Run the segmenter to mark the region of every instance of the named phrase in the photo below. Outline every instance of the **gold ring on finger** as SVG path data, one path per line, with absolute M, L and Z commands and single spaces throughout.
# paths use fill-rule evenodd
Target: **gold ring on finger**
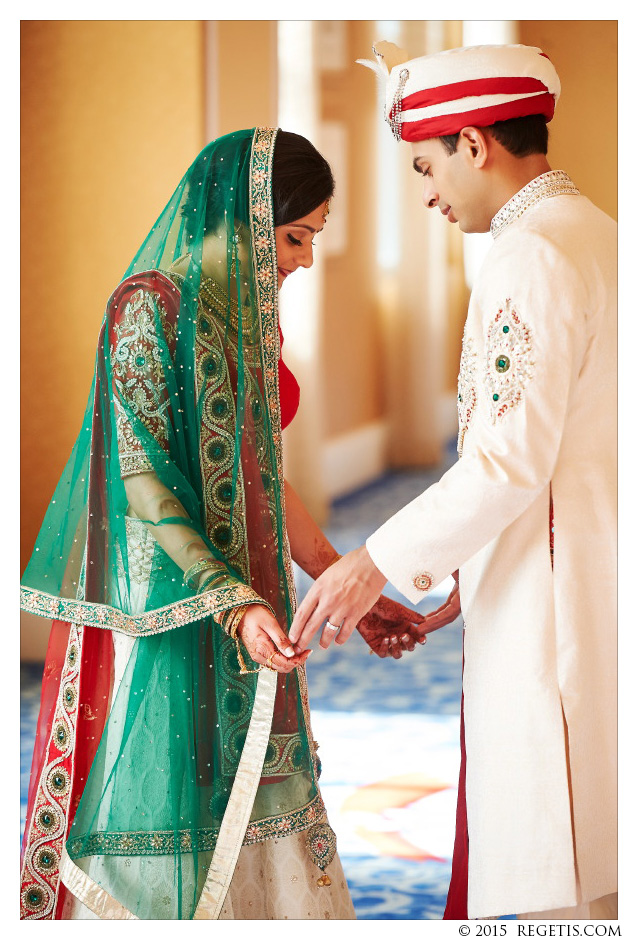
M 270 657 L 267 660 L 265 664 L 266 668 L 276 671 L 272 665 L 272 661 L 276 654 L 277 654 L 277 650 L 275 650 L 271 653 Z

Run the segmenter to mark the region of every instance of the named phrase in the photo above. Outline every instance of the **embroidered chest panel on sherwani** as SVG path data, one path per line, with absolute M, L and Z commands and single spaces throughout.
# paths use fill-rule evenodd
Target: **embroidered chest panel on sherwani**
M 462 456 L 464 442 L 477 408 L 481 408 L 492 426 L 521 404 L 534 374 L 534 339 L 532 330 L 519 310 L 517 296 L 502 296 L 490 309 L 480 310 L 481 322 L 472 322 L 469 316 L 464 332 L 458 384 L 457 404 L 459 421 L 458 452 Z M 551 171 L 533 180 L 510 200 L 492 220 L 491 235 L 496 239 L 529 209 L 546 199 L 565 194 L 578 194 L 578 190 L 564 171 Z
M 457 452 L 462 456 L 465 437 L 470 427 L 477 407 L 481 407 L 492 426 L 523 401 L 525 391 L 533 377 L 534 371 L 533 333 L 531 329 L 522 319 L 510 298 L 506 298 L 489 320 L 481 335 L 470 335 L 467 325 L 464 334 L 460 370 L 458 380 L 458 395 L 457 404 L 459 420 Z

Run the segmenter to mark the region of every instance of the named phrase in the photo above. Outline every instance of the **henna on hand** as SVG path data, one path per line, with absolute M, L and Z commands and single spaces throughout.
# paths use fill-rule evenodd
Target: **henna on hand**
M 396 659 L 401 658 L 403 651 L 413 651 L 417 643 L 424 644 L 427 638 L 420 633 L 416 624 L 421 623 L 423 619 L 421 615 L 405 606 L 382 595 L 365 617 L 358 624 L 357 629 L 372 651 L 381 658 L 392 657 Z

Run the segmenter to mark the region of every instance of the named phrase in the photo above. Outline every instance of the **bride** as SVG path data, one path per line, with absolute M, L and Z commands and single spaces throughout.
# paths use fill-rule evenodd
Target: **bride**
M 98 343 L 94 380 L 81 432 L 50 504 L 22 583 L 22 609 L 53 619 L 31 774 L 21 881 L 21 916 L 26 919 L 352 918 L 353 908 L 318 785 L 320 762 L 311 729 L 304 663 L 310 653 L 296 655 L 286 635 L 296 608 L 291 558 L 315 578 L 338 556 L 282 475 L 282 429 L 294 418 L 300 387 L 282 360 L 277 298 L 282 284 L 299 266 L 311 266 L 314 240 L 326 222 L 334 185 L 329 165 L 306 139 L 268 127 L 228 134 L 205 147 L 184 176 L 108 301 Z M 419 615 L 383 597 L 359 626 L 363 636 L 378 655 L 399 655 L 419 641 Z

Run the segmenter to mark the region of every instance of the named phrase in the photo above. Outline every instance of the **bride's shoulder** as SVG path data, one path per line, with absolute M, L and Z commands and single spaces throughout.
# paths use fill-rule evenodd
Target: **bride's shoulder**
M 109 332 L 113 329 L 118 336 L 121 332 L 137 331 L 145 324 L 150 329 L 155 329 L 156 313 L 159 314 L 166 336 L 173 336 L 181 303 L 181 276 L 156 269 L 152 269 L 128 276 L 120 282 L 109 299 L 106 313 Z

